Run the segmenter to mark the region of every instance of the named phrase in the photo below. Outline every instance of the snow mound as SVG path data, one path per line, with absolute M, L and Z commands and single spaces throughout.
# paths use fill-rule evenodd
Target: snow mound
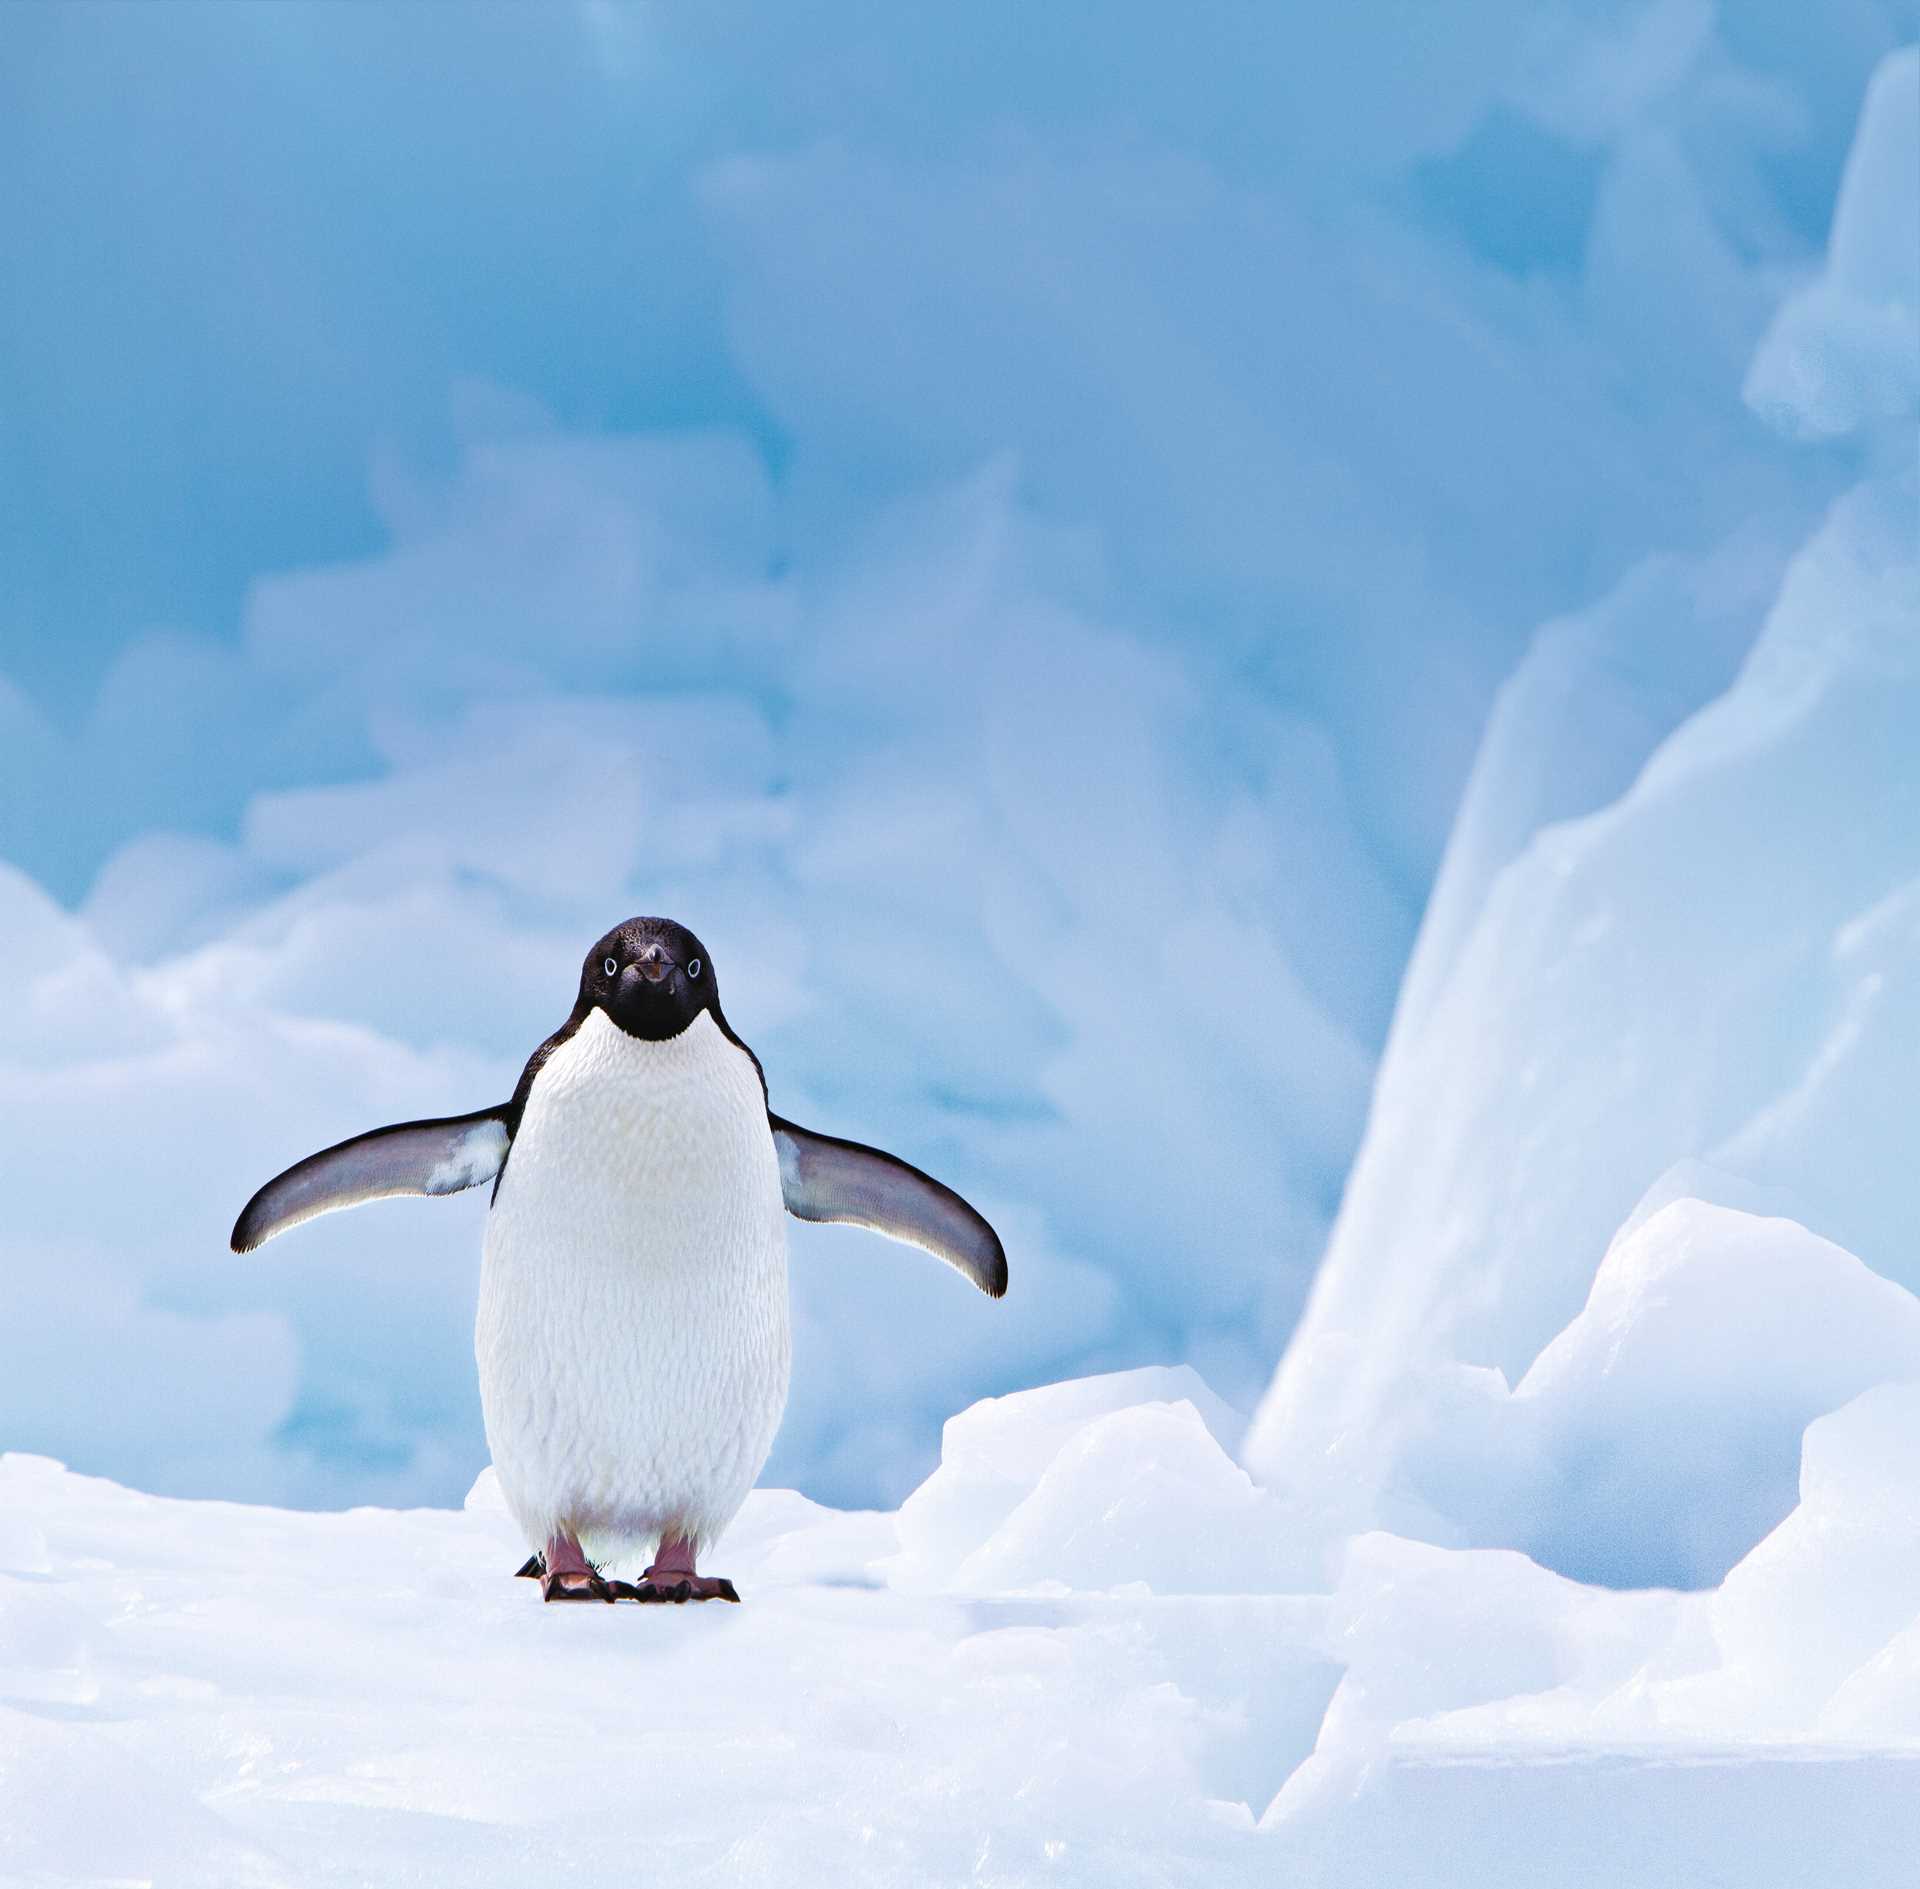
M 1520 1550 L 1542 1565 L 1583 1582 L 1614 1587 L 1711 1588 L 1795 1506 L 1802 1435 L 1809 1423 L 1877 1385 L 1920 1379 L 1920 1299 L 1794 1222 L 1686 1196 L 1668 1200 L 1669 1176 L 1608 1245 L 1583 1309 L 1546 1344 L 1512 1391 L 1499 1369 L 1434 1362 L 1405 1386 L 1396 1476 L 1381 1499 L 1420 1525 L 1411 1531 L 1442 1545 Z M 1326 1511 L 1285 1493 L 1294 1554 L 1303 1560 L 1330 1532 Z M 1696 1166 L 1684 1178 L 1750 1191 Z
M 1327 1641 L 1346 1666 L 1312 1757 L 1295 1772 L 1269 1809 L 1268 1825 L 1312 1824 L 1363 1789 L 1378 1766 L 1390 1760 L 1395 1740 L 1467 1710 L 1553 1694 L 1587 1704 L 1630 1679 L 1638 1665 L 1672 1636 L 1680 1598 L 1670 1593 L 1623 1595 L 1582 1587 L 1509 1550 L 1446 1550 L 1385 1534 L 1368 1534 L 1351 1543 L 1331 1608 Z
M 907 1515 L 831 1511 L 788 1491 L 757 1490 L 715 1559 L 746 1596 L 740 1608 L 542 1607 L 485 1474 L 462 1510 L 315 1514 L 143 1497 L 36 1457 L 0 1456 L 0 1508 L 28 1549 L 0 1572 L 0 1875 L 10 1882 L 321 1888 L 400 1879 L 514 1885 L 541 1871 L 614 1879 L 635 1867 L 740 1885 L 991 1883 L 1396 1886 L 1521 1879 L 1541 1888 L 1904 1884 L 1920 1829 L 1920 1383 L 1874 1388 L 1807 1429 L 1799 1506 L 1710 1593 L 1585 1586 L 1508 1549 L 1442 1547 L 1374 1531 L 1343 1545 L 1333 1593 L 1286 1592 L 1290 1529 L 1232 1464 L 1202 1412 L 1231 1417 L 1188 1372 L 1138 1372 L 995 1400 L 952 1421 L 958 1446 L 918 1496 L 921 1528 L 991 1462 L 1025 1491 L 931 1593 L 890 1582 Z M 1594 1359 L 1615 1280 L 1569 1356 Z M 1661 1266 L 1617 1268 L 1657 1294 Z
M 1035 1493 L 1064 1448 L 1099 1419 L 1145 1405 L 1186 1404 L 1219 1452 L 1236 1449 L 1245 1421 L 1220 1400 L 1190 1366 L 1146 1368 L 1079 1379 L 979 1402 L 944 1425 L 940 1467 L 904 1502 L 899 1515 L 899 1552 L 886 1568 L 890 1582 L 904 1590 L 931 1590 L 961 1582 L 960 1570 Z M 1031 1522 L 1026 1568 L 1040 1551 L 1038 1515 L 1049 1505 L 1045 1502 Z M 1195 1454 L 1200 1439 L 1183 1432 L 1173 1447 Z
M 1863 1736 L 1914 1737 L 1920 1730 L 1914 1696 L 1894 1697 L 1866 1669 L 1901 1636 L 1920 1623 L 1920 1384 L 1877 1388 L 1810 1426 L 1806 1434 L 1799 1507 L 1729 1575 L 1713 1603 L 1713 1630 L 1727 1673 L 1740 1683 L 1739 1709 L 1756 1728 L 1812 1719 L 1819 1729 Z
M 1920 1835 L 1920 1727 L 1912 1686 L 1920 1640 L 1920 1384 L 1872 1390 L 1807 1429 L 1800 1506 L 1708 1595 L 1584 1587 L 1509 1551 L 1444 1549 L 1375 1533 L 1351 1544 L 1327 1624 L 1329 1648 L 1346 1666 L 1311 1758 L 1292 1774 L 1262 1821 L 1309 1884 L 1427 1886 L 1510 1879 L 1545 1885 L 1710 1884 L 1736 1889 L 1809 1883 L 1890 1884 L 1901 1880 Z
M 511 1578 L 524 1545 L 500 1540 L 488 1476 L 463 1511 L 293 1512 L 148 1497 L 32 1459 L 0 1456 L 0 1514 L 28 1516 L 46 1543 L 51 1572 L 0 1571 L 0 1879 L 50 1883 L 145 1881 L 187 1889 L 266 1884 L 302 1889 L 402 1880 L 512 1886 L 556 1870 L 606 1881 L 658 1874 L 745 1885 L 1043 1881 L 1147 1889 L 1191 1868 L 1250 1883 L 1267 1862 L 1252 1814 L 1308 1749 L 1337 1674 L 1318 1646 L 1319 1601 L 1286 1597 L 957 1601 L 892 1592 L 869 1569 L 895 1546 L 893 1515 L 831 1512 L 786 1491 L 756 1491 L 716 1561 L 740 1583 L 744 1605 L 681 1609 L 542 1607 L 533 1584 Z
M 1875 1384 L 1920 1376 L 1920 1299 L 1874 1274 L 1847 1252 L 1794 1224 L 1684 1199 L 1666 1206 L 1608 1249 L 1583 1312 L 1539 1355 L 1514 1394 L 1515 1415 L 1526 1429 L 1531 1479 L 1515 1536 L 1535 1559 L 1583 1580 L 1614 1586 L 1705 1586 L 1714 1582 L 1793 1507 L 1800 1437 L 1809 1422 Z
M 1299 1584 L 1311 1564 L 1290 1545 L 1286 1515 L 1277 1499 L 1258 1488 L 1220 1446 L 1192 1402 L 1138 1404 L 1093 1420 L 1062 1445 L 1026 1499 L 955 1570 L 950 1584 L 958 1590 L 1015 1591 L 1054 1586 L 1074 1590 L 1105 1589 L 1137 1583 L 1159 1594 L 1267 1592 Z

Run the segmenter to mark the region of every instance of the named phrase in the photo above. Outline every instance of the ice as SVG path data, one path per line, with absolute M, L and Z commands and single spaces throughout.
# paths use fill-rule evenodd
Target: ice
M 1749 525 L 1703 558 L 1653 557 L 1633 567 L 1598 604 L 1543 626 L 1495 698 L 1399 999 L 1397 1026 L 1403 1033 L 1423 1012 L 1483 904 L 1493 880 L 1543 826 L 1594 812 L 1623 793 L 1660 741 L 1730 683 L 1777 591 L 1785 552 Z
M 1619 1592 L 1575 1584 L 1509 1551 L 1445 1549 L 1373 1534 L 1353 1542 L 1331 1608 L 1328 1643 L 1346 1665 L 1311 1759 L 1296 1770 L 1263 1819 L 1310 1882 L 1439 1884 L 1514 1874 L 1549 1885 L 1896 1883 L 1920 1831 L 1920 1741 L 1907 1689 L 1920 1617 L 1920 1384 L 1874 1389 L 1808 1427 L 1799 1506 L 1709 1593 Z
M 1218 1399 L 1191 1367 L 1155 1367 L 1076 1380 L 979 1402 L 944 1425 L 940 1467 L 902 1504 L 899 1527 L 900 1553 L 888 1572 L 901 1587 L 936 1586 L 946 1583 L 1034 1493 L 1065 1447 L 1101 1418 L 1148 1405 L 1185 1406 L 1206 1426 L 1217 1451 L 1233 1451 L 1244 1429 L 1244 1420 Z
M 1725 1667 L 1752 1690 L 1743 1705 L 1753 1725 L 1804 1720 L 1920 1619 L 1920 1383 L 1879 1387 L 1811 1425 L 1806 1432 L 1799 1507 L 1726 1578 L 1713 1602 L 1713 1630 Z M 1910 1700 L 1889 1723 L 1876 1723 L 1866 1701 L 1872 1685 L 1866 1679 L 1839 1715 L 1854 1733 L 1898 1736 L 1913 1717 Z
M 1368 1534 L 1349 1544 L 1326 1628 L 1328 1646 L 1346 1669 L 1322 1724 L 1315 1754 L 1291 1776 L 1266 1813 L 1269 1828 L 1310 1826 L 1362 1790 L 1409 1729 L 1429 1726 L 1473 1706 L 1559 1694 L 1583 1707 L 1629 1678 L 1675 1631 L 1678 1597 L 1668 1594 L 1622 1596 L 1578 1586 L 1512 1551 L 1445 1550 L 1383 1534 Z M 1463 1752 L 1491 1740 L 1459 1740 Z
M 782 1489 L 758 1490 L 715 1556 L 745 1595 L 740 1608 L 542 1607 L 488 1470 L 459 1511 L 291 1512 L 145 1497 L 34 1457 L 0 1456 L 0 1515 L 30 1518 L 32 1553 L 0 1563 L 0 1817 L 6 1869 L 34 1882 L 344 1885 L 396 1876 L 508 1885 L 536 1868 L 612 1877 L 639 1855 L 698 1882 L 909 1885 L 975 1877 L 1008 1884 L 1456 1884 L 1463 1869 L 1555 1888 L 1902 1884 L 1919 1830 L 1920 1739 L 1910 1684 L 1920 1623 L 1920 1383 L 1875 1388 L 1808 1427 L 1799 1506 L 1710 1593 L 1621 1592 L 1568 1579 L 1511 1550 L 1447 1548 L 1373 1531 L 1344 1544 L 1331 1594 L 1290 1571 L 1291 1521 L 1234 1470 L 1203 1409 L 1232 1434 L 1231 1417 L 1189 1373 L 1142 1371 L 991 1401 L 950 1424 L 947 1462 L 901 1513 L 832 1511 Z M 901 1542 L 957 1491 L 957 1470 L 995 1465 L 1027 1492 L 940 1587 L 902 1580 Z
M 1819 1715 L 1820 1732 L 1838 1741 L 1863 1742 L 1892 1738 L 1910 1744 L 1920 1739 L 1920 1616 L 1899 1633 L 1837 1688 Z
M 1887 58 L 1873 76 L 1837 203 L 1825 269 L 1781 309 L 1752 365 L 1747 384 L 1748 401 L 1779 423 L 1814 437 L 1838 435 L 1911 415 L 1920 403 L 1920 47 Z
M 1465 1372 L 1495 1370 L 1517 1383 L 1586 1299 L 1607 1244 L 1640 1197 L 1677 1163 L 1698 1160 L 1766 1190 L 1777 1209 L 1839 1243 L 1888 1280 L 1920 1287 L 1915 1168 L 1899 1151 L 1911 1125 L 1911 1070 L 1919 1053 L 1920 746 L 1920 563 L 1912 470 L 1897 461 L 1844 497 L 1791 564 L 1756 645 L 1731 688 L 1663 741 L 1618 800 L 1537 832 L 1492 873 L 1470 920 L 1453 908 L 1391 1037 L 1363 1146 L 1310 1304 L 1246 1446 L 1255 1473 L 1325 1508 L 1337 1533 L 1379 1524 L 1446 1539 L 1453 1496 L 1416 1465 L 1437 1458 Z
M 1793 1506 L 1800 1436 L 1809 1422 L 1876 1384 L 1920 1377 L 1920 1299 L 1873 1273 L 1847 1252 L 1793 1224 L 1683 1199 L 1661 1209 L 1610 1246 L 1583 1312 L 1542 1351 L 1516 1389 L 1511 1416 L 1528 1457 L 1526 1478 L 1501 1531 L 1546 1565 L 1584 1580 L 1622 1586 L 1711 1586 Z
M 1246 1443 L 1249 1466 L 1325 1510 L 1333 1536 L 1384 1523 L 1443 1539 L 1463 1521 L 1414 1463 L 1443 1461 L 1457 1413 L 1470 1430 L 1484 1401 L 1475 1371 L 1518 1382 L 1585 1301 L 1608 1243 L 1639 1201 L 1680 1163 L 1704 1163 L 1908 1288 L 1920 1288 L 1910 1074 L 1920 1047 L 1920 643 L 1920 505 L 1910 451 L 1890 439 L 1787 563 L 1758 634 L 1723 694 L 1711 700 L 1767 565 L 1730 544 L 1708 561 L 1649 569 L 1576 625 L 1550 624 L 1501 700 L 1413 958 L 1363 1140 L 1310 1302 Z M 1900 300 L 1915 167 L 1897 158 L 1911 132 L 1915 53 L 1889 56 L 1868 91 L 1826 267 Z M 1596 700 L 1607 739 L 1575 765 L 1564 731 Z M 1850 387 L 1843 325 L 1805 359 Z M 1677 664 L 1656 660 L 1666 635 L 1686 641 Z
M 1402 1435 L 1397 1495 L 1431 1538 L 1452 1544 L 1517 1548 L 1564 1575 L 1614 1587 L 1710 1588 L 1794 1506 L 1801 1436 L 1808 1423 L 1877 1384 L 1920 1378 L 1920 1300 L 1797 1224 L 1670 1192 L 1685 1179 L 1729 1190 L 1729 1178 L 1700 1167 L 1665 1178 L 1609 1244 L 1584 1308 L 1545 1348 L 1512 1391 L 1497 1370 L 1437 1365 L 1414 1385 L 1426 1407 Z M 1304 1544 L 1320 1525 L 1311 1507 L 1290 1516 Z
M 1661 1761 L 1601 1749 L 1530 1761 L 1507 1752 L 1469 1756 L 1407 1744 L 1356 1793 L 1288 1845 L 1295 1881 L 1314 1889 L 1460 1889 L 1461 1884 L 1516 1883 L 1543 1889 L 1891 1889 L 1907 1881 L 1920 1828 L 1920 1758 L 1880 1752 L 1836 1763 L 1818 1748 L 1747 1752 L 1720 1747 Z
M 1299 1533 L 1320 1538 L 1333 1588 L 1323 1643 L 1343 1669 L 1310 1758 L 1291 1773 L 1260 1819 L 1305 1883 L 1782 1884 L 1902 1881 L 1920 1835 L 1920 1510 L 1920 1298 L 1912 1072 L 1920 1058 L 1920 747 L 1920 532 L 1909 436 L 1888 422 L 1911 417 L 1915 54 L 1887 60 L 1869 92 L 1823 276 L 1788 307 L 1757 357 L 1748 397 L 1798 431 L 1861 434 L 1860 480 L 1775 576 L 1750 545 L 1645 568 L 1585 618 L 1548 626 L 1500 700 L 1403 991 L 1364 1144 L 1311 1303 L 1245 1443 L 1245 1459 Z M 1592 710 L 1603 739 L 1576 749 L 1566 731 Z
M 1156 1594 L 1263 1592 L 1300 1579 L 1312 1562 L 1289 1551 L 1287 1519 L 1275 1497 L 1255 1488 L 1244 1471 L 1224 1453 L 1192 1402 L 1135 1405 L 1097 1419 L 1063 1445 L 1026 1499 L 953 1572 L 955 1589 L 1021 1591 L 1057 1585 L 1072 1590 L 1100 1590 L 1139 1583 Z

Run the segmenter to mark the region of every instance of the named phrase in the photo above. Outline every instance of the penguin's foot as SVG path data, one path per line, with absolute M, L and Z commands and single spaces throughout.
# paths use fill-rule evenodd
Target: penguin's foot
M 687 1571 L 671 1569 L 649 1569 L 638 1583 L 614 1582 L 613 1587 L 615 1598 L 629 1598 L 642 1603 L 682 1603 L 717 1599 L 738 1603 L 740 1598 L 732 1582 L 724 1577 L 703 1576 Z
M 664 1535 L 655 1556 L 639 1582 L 617 1584 L 620 1596 L 642 1602 L 680 1603 L 718 1599 L 738 1603 L 739 1596 L 731 1581 L 724 1578 L 697 1574 L 695 1544 L 680 1534 Z
M 543 1554 L 532 1557 L 519 1573 L 539 1580 L 544 1601 L 597 1601 L 612 1603 L 616 1597 L 613 1587 L 586 1558 L 577 1540 L 570 1534 L 562 1533 L 551 1538 Z
M 561 1601 L 601 1601 L 611 1604 L 616 1598 L 616 1585 L 590 1570 L 560 1570 L 540 1576 L 543 1600 L 548 1602 Z

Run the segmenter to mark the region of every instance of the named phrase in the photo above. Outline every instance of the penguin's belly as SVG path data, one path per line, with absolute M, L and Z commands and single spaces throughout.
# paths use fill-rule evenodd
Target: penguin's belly
M 711 1545 L 745 1499 L 768 1455 L 787 1397 L 790 1347 L 785 1228 L 778 1166 L 759 1079 L 750 1059 L 703 1014 L 679 1036 L 661 1044 L 630 1038 L 596 1010 L 549 1059 L 531 1088 L 488 1222 L 475 1346 L 488 1441 L 507 1503 L 534 1546 L 571 1531 L 596 1561 L 626 1557 L 671 1534 Z

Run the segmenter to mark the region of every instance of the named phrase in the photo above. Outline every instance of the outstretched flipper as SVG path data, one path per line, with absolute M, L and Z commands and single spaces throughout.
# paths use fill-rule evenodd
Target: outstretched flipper
M 322 1213 L 376 1199 L 405 1195 L 432 1196 L 454 1193 L 490 1181 L 499 1173 L 511 1141 L 507 1104 L 465 1116 L 405 1123 L 376 1129 L 305 1158 L 263 1186 L 242 1211 L 230 1237 L 234 1252 L 249 1252 L 274 1235 Z
M 918 1169 L 881 1150 L 809 1131 L 770 1113 L 787 1212 L 804 1221 L 856 1224 L 917 1246 L 954 1267 L 992 1298 L 1004 1296 L 1008 1276 L 1004 1248 L 990 1224 L 957 1193 Z

